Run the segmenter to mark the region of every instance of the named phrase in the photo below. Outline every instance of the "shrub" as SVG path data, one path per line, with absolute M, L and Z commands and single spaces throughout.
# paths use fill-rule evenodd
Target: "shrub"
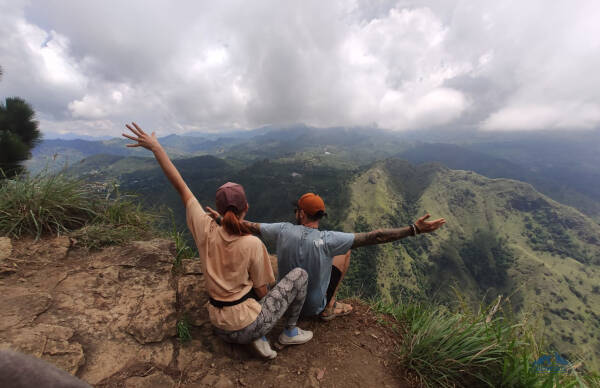
M 2 180 L 0 188 L 0 234 L 18 238 L 27 235 L 38 238 L 45 234 L 69 234 L 75 238 L 84 246 L 91 248 L 97 248 L 107 245 L 120 243 L 139 237 L 147 237 L 153 230 L 157 215 L 141 208 L 140 204 L 135 202 L 133 196 L 121 195 L 116 184 L 111 185 L 87 183 L 80 179 L 71 177 L 63 173 L 53 174 L 42 173 L 35 176 L 21 175 L 12 180 Z
M 98 249 L 107 246 L 114 245 L 118 245 L 134 239 L 144 239 L 152 237 L 152 232 L 130 225 L 123 225 L 117 226 L 109 224 L 95 224 L 87 225 L 68 234 L 75 239 L 79 245 L 91 249 Z

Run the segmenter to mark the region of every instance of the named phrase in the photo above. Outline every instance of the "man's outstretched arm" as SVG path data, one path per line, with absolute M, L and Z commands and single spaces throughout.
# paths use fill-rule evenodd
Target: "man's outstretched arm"
M 246 227 L 255 235 L 259 235 L 261 234 L 260 227 L 260 223 L 257 223 L 244 220 L 243 222 Z
M 355 233 L 354 242 L 350 249 L 359 248 L 357 247 L 386 243 L 398 240 L 412 235 L 412 231 L 410 227 L 405 227 L 403 228 L 379 229 L 368 232 L 359 233 Z
M 246 220 L 242 220 L 243 224 L 250 230 L 252 234 L 256 235 L 260 235 L 261 234 L 260 227 L 260 223 L 251 222 Z M 222 217 L 217 211 L 206 205 L 205 209 L 208 215 L 212 217 L 219 225 L 221 225 Z
M 432 221 L 425 221 L 431 216 L 428 214 L 418 219 L 416 223 L 408 227 L 387 229 L 380 229 L 369 232 L 361 233 L 355 233 L 354 242 L 351 248 L 352 249 L 364 246 L 386 243 L 402 239 L 408 236 L 413 236 L 422 233 L 429 233 L 434 231 L 441 227 L 446 222 L 443 218 Z
M 127 147 L 142 147 L 152 151 L 162 170 L 173 186 L 178 192 L 185 206 L 189 199 L 193 197 L 193 194 L 168 156 L 158 141 L 154 132 L 150 135 L 146 134 L 136 123 L 132 123 L 132 126 L 127 124 L 126 126 L 136 137 L 123 133 L 123 136 L 129 139 L 136 141 L 138 143 L 132 144 L 128 144 Z

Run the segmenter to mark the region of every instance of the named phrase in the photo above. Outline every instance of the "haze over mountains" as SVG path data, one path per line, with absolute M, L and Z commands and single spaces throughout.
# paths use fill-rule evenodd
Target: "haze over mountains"
M 579 132 L 576 136 L 553 132 L 543 134 L 536 133 L 434 132 L 412 133 L 359 128 L 312 128 L 300 125 L 286 128 L 263 128 L 241 134 L 186 136 L 170 135 L 160 140 L 202 204 L 213 205 L 215 188 L 228 180 L 244 184 L 250 203 L 249 219 L 260 222 L 292 220 L 291 203 L 303 192 L 314 191 L 325 197 L 329 215 L 322 226 L 350 231 L 362 231 L 407 224 L 426 212 L 447 219 L 447 225 L 435 234 L 386 245 L 359 249 L 354 252 L 350 271 L 345 282 L 345 291 L 396 301 L 406 297 L 427 298 L 450 304 L 457 302 L 455 288 L 473 305 L 505 295 L 518 314 L 529 314 L 539 325 L 541 334 L 555 348 L 573 358 L 582 357 L 597 370 L 600 357 L 600 198 L 600 131 Z M 68 172 L 94 180 L 119 180 L 122 192 L 135 192 L 147 206 L 165 205 L 173 209 L 178 226 L 185 229 L 183 206 L 147 150 L 125 148 L 126 141 L 119 139 L 99 141 L 53 139 L 42 142 L 34 151 L 31 168 L 58 168 L 68 161 Z

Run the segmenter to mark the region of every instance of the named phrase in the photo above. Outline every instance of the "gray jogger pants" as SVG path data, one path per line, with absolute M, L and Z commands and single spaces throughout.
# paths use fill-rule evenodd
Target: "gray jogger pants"
M 267 294 L 260 302 L 262 308 L 255 321 L 245 328 L 235 331 L 227 331 L 215 328 L 216 334 L 227 342 L 243 344 L 247 344 L 265 335 L 272 330 L 275 325 L 284 314 L 287 313 L 286 327 L 290 328 L 296 326 L 307 292 L 308 275 L 306 271 L 300 268 L 296 268 L 291 271 L 272 289 Z

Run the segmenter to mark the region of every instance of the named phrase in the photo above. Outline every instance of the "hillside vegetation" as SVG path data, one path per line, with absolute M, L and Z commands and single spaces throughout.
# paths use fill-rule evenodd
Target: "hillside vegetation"
M 386 227 L 406 224 L 427 212 L 446 219 L 448 224 L 433 235 L 425 235 L 355 253 L 348 280 L 353 289 L 362 289 L 367 296 L 393 301 L 406 295 L 431 298 L 449 305 L 457 303 L 453 288 L 459 288 L 473 306 L 482 302 L 489 303 L 500 294 L 508 296 L 514 312 L 533 316 L 550 347 L 557 349 L 575 359 L 583 357 L 592 368 L 597 368 L 600 355 L 600 296 L 597 285 L 600 272 L 600 227 L 592 220 L 570 207 L 562 205 L 535 191 L 530 185 L 506 179 L 489 179 L 468 171 L 450 170 L 439 165 L 425 165 L 413 166 L 403 161 L 392 159 L 376 164 L 356 177 L 351 186 L 351 206 L 343 223 L 346 230 Z

